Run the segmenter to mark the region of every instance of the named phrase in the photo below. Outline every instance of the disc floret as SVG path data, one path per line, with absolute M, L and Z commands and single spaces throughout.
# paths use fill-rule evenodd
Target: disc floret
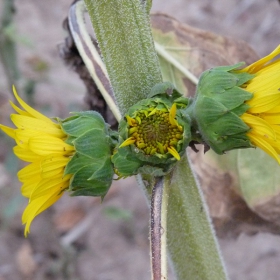
M 166 108 L 151 107 L 147 109 L 136 112 L 134 119 L 127 114 L 126 118 L 128 125 L 128 138 L 119 146 L 122 147 L 133 144 L 146 155 L 157 155 L 159 158 L 168 153 L 178 160 L 180 160 L 180 156 L 177 150 L 183 136 L 183 127 L 178 124 L 176 117 L 176 104 L 174 103 L 169 110 Z

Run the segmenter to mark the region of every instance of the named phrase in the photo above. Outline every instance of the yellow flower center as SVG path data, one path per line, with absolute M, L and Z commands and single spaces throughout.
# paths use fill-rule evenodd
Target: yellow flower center
M 178 161 L 180 158 L 176 148 L 179 140 L 183 138 L 183 128 L 177 123 L 176 116 L 176 106 L 174 103 L 170 110 L 164 109 L 151 108 L 147 110 L 142 110 L 136 113 L 135 117 L 133 118 L 126 116 L 127 122 L 129 126 L 128 134 L 129 138 L 124 141 L 120 147 L 121 147 L 133 144 L 140 150 L 141 150 L 147 155 L 162 154 L 171 153 Z

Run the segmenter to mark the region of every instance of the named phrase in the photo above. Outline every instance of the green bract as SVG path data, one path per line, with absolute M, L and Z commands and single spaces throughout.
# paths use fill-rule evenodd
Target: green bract
M 210 146 L 217 154 L 222 154 L 226 151 L 239 148 L 244 148 L 253 147 L 249 139 L 246 134 L 250 128 L 243 122 L 240 116 L 247 111 L 249 107 L 244 102 L 252 98 L 252 94 L 240 87 L 254 76 L 247 73 L 239 73 L 235 70 L 244 64 L 240 63 L 235 65 L 218 67 L 205 71 L 200 77 L 195 97 L 190 106 L 187 108 L 186 113 L 191 117 L 192 121 L 193 131 L 199 131 L 203 142 Z
M 111 185 L 114 173 L 113 165 L 110 160 L 114 143 L 114 135 L 99 113 L 92 111 L 73 113 L 73 116 L 64 120 L 60 120 L 62 128 L 68 136 L 66 142 L 74 146 L 76 151 L 74 155 L 65 168 L 65 174 L 73 174 L 70 183 L 69 190 L 72 191 L 74 196 L 82 195 L 89 196 L 99 196 L 104 197 Z
M 184 153 L 187 146 L 191 138 L 190 130 L 189 119 L 186 115 L 182 114 L 182 110 L 185 109 L 188 103 L 188 99 L 182 97 L 174 88 L 172 84 L 168 83 L 162 83 L 154 86 L 151 91 L 147 99 L 142 100 L 130 108 L 121 121 L 119 127 L 119 144 L 112 157 L 112 161 L 114 165 L 116 173 L 120 176 L 130 176 L 138 173 L 147 174 L 152 174 L 156 176 L 161 176 L 170 170 L 171 165 L 179 160 Z

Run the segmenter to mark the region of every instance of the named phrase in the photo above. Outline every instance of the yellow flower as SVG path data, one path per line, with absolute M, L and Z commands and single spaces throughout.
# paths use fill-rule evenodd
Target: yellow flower
M 60 125 L 35 110 L 25 103 L 18 95 L 14 87 L 13 88 L 14 95 L 23 109 L 21 109 L 11 102 L 10 103 L 13 108 L 18 114 L 11 114 L 11 119 L 16 127 L 15 129 L 2 125 L 0 127 L 6 134 L 14 139 L 17 145 L 14 148 L 14 152 L 17 157 L 24 161 L 29 162 L 29 164 L 18 172 L 18 178 L 23 184 L 21 190 L 23 196 L 29 198 L 29 202 L 22 216 L 22 223 L 25 224 L 25 237 L 30 231 L 30 227 L 31 223 L 36 216 L 56 202 L 61 197 L 63 193 L 69 186 L 69 181 L 72 175 L 64 175 L 64 170 L 75 150 L 73 146 L 66 143 L 65 140 L 67 136 L 62 130 Z
M 280 163 L 280 82 L 280 58 L 276 58 L 280 53 L 280 44 L 272 53 L 243 69 L 234 71 L 238 73 L 248 73 L 254 75 L 252 79 L 242 85 L 242 88 L 253 94 L 253 97 L 245 102 L 250 108 L 240 117 L 251 129 L 247 132 L 247 136 L 251 139 L 252 144 L 262 149 L 274 158 Z
M 180 160 L 180 156 L 177 150 L 177 145 L 183 141 L 179 141 L 183 138 L 183 128 L 178 123 L 176 119 L 176 106 L 175 102 L 169 110 L 165 108 L 159 109 L 152 107 L 148 109 L 137 112 L 134 118 L 127 115 L 126 119 L 129 126 L 128 134 L 129 138 L 128 138 L 121 144 L 119 148 L 133 144 L 146 155 L 156 155 L 160 156 L 168 153 L 172 155 L 175 159 Z

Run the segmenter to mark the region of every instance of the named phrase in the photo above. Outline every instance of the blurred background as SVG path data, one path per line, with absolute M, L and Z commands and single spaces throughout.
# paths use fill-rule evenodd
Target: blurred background
M 22 165 L 12 153 L 13 142 L 0 132 L 0 280 L 40 279 L 119 280 L 127 279 L 138 280 L 150 279 L 149 248 L 148 231 L 149 213 L 147 203 L 141 191 L 136 184 L 134 178 L 115 182 L 104 202 L 100 205 L 100 199 L 85 197 L 70 198 L 67 194 L 55 205 L 36 218 L 31 227 L 31 233 L 27 239 L 23 236 L 24 228 L 21 224 L 21 214 L 27 202 L 20 194 L 20 185 L 15 175 Z M 11 1 L 0 0 L 0 41 L 4 34 L 10 38 L 11 45 L 16 47 L 15 53 L 12 46 L 9 51 L 9 61 L 0 60 L 0 123 L 10 125 L 9 116 L 11 112 L 8 100 L 13 99 L 11 87 L 12 82 L 16 85 L 20 94 L 28 103 L 49 116 L 67 117 L 69 112 L 89 109 L 84 101 L 85 86 L 76 73 L 66 66 L 59 56 L 58 47 L 67 35 L 61 26 L 72 0 L 50 0 L 46 1 L 30 0 L 14 0 L 15 13 L 9 26 L 3 26 L 8 15 L 4 5 Z M 280 43 L 280 31 L 279 24 L 280 6 L 277 0 L 175 0 L 171 1 L 161 0 L 153 0 L 153 12 L 162 12 L 194 27 L 243 40 L 250 44 L 260 56 L 266 55 Z M 242 234 L 238 238 L 229 240 L 223 239 L 219 240 L 231 280 L 274 280 L 279 279 L 280 245 L 280 237 L 269 234 L 258 234 L 250 237 Z M 15 68 L 14 74 L 8 73 L 7 63 Z

